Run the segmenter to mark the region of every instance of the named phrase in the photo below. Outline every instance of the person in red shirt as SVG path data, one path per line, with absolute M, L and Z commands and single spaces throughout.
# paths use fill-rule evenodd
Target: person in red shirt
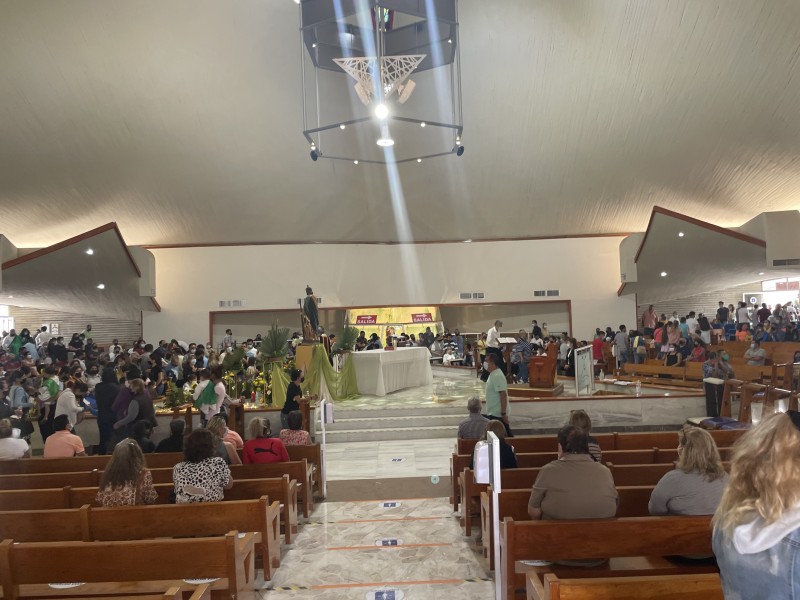
M 248 426 L 249 439 L 244 443 L 242 454 L 243 464 L 251 464 L 281 462 L 289 462 L 288 452 L 280 439 L 269 437 L 271 432 L 269 421 L 256 417 L 251 420 Z
M 603 351 L 604 347 L 603 334 L 601 333 L 596 333 L 592 342 L 593 354 L 593 359 L 597 361 L 603 361 L 604 359 Z

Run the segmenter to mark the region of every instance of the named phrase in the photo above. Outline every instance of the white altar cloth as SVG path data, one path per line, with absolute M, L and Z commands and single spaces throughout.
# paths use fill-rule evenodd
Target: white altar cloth
M 351 353 L 349 360 L 353 360 L 360 394 L 383 396 L 389 393 L 402 389 L 432 384 L 433 378 L 430 362 L 430 354 L 427 348 L 420 347 L 400 348 L 392 351 L 374 350 Z

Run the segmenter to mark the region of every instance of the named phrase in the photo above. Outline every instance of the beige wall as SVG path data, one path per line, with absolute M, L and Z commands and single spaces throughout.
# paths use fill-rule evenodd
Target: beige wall
M 209 312 L 219 310 L 218 300 L 244 300 L 246 309 L 295 309 L 297 298 L 303 295 L 306 284 L 311 284 L 316 294 L 324 298 L 324 308 L 409 304 L 436 305 L 460 303 L 459 292 L 485 292 L 486 298 L 475 303 L 534 301 L 533 290 L 560 289 L 561 296 L 546 300 L 571 300 L 575 336 L 588 338 L 597 326 L 635 322 L 635 298 L 616 296 L 619 285 L 619 236 L 534 241 L 404 245 L 296 245 L 155 249 L 158 299 L 163 312 L 144 315 L 143 329 L 146 339 L 172 338 L 207 341 Z

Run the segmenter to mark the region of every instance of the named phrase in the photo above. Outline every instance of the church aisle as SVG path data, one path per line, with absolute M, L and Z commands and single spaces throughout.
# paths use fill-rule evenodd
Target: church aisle
M 494 586 L 480 559 L 478 551 L 473 549 L 461 530 L 447 498 L 431 498 L 387 502 L 374 500 L 354 502 L 331 502 L 318 505 L 308 522 L 302 527 L 296 541 L 282 559 L 282 564 L 270 585 L 272 590 L 262 590 L 262 598 L 271 600 L 367 598 L 369 593 L 378 590 L 396 590 L 393 599 L 423 600 L 446 597 L 482 600 L 493 598 Z

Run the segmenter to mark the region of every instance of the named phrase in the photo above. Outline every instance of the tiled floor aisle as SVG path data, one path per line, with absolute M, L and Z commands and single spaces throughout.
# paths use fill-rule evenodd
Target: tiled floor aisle
M 270 585 L 274 589 L 262 591 L 262 598 L 273 600 L 308 598 L 325 600 L 364 599 L 371 592 L 382 589 L 400 590 L 395 599 L 420 600 L 447 598 L 474 600 L 488 600 L 494 597 L 494 585 L 479 559 L 478 551 L 472 548 L 462 532 L 446 498 L 400 500 L 397 507 L 384 507 L 382 502 L 374 501 L 327 503 L 318 505 L 309 522 L 303 525 L 296 541 L 283 556 L 281 566 Z M 384 539 L 397 539 L 399 546 L 379 548 L 375 542 Z

